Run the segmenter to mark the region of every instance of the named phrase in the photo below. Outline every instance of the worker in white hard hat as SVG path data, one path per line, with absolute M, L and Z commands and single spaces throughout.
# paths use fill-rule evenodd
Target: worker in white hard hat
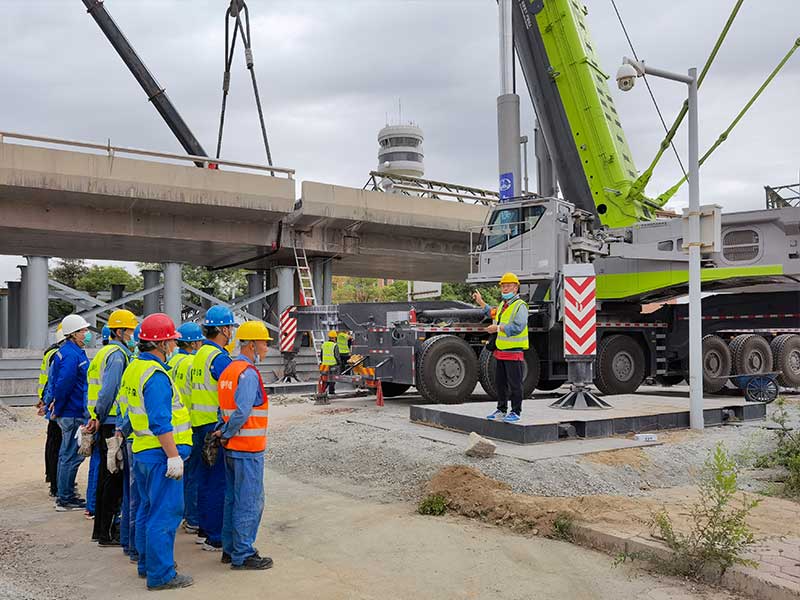
M 75 494 L 75 481 L 78 469 L 84 458 L 78 453 L 76 434 L 88 415 L 86 404 L 87 388 L 87 370 L 90 363 L 83 348 L 92 340 L 88 322 L 79 314 L 66 315 L 61 324 L 65 341 L 53 360 L 52 375 L 53 397 L 51 418 L 55 418 L 62 432 L 62 442 L 59 453 L 57 497 L 55 509 L 60 512 L 85 508 L 85 501 Z
M 525 351 L 529 349 L 528 318 L 529 313 L 527 303 L 519 297 L 520 281 L 514 273 L 508 272 L 503 275 L 499 282 L 502 302 L 497 308 L 492 324 L 485 329 L 488 334 L 496 334 L 493 351 L 496 362 L 495 380 L 497 400 L 497 409 L 486 418 L 492 420 L 502 420 L 508 423 L 519 422 L 522 410 Z M 490 314 L 490 308 L 483 300 L 479 291 L 475 291 L 473 295 L 474 300 L 481 306 L 486 314 Z M 507 412 L 510 399 L 511 411 Z
M 49 484 L 51 497 L 55 497 L 57 493 L 57 475 L 59 450 L 61 443 L 61 430 L 56 421 L 50 419 L 50 412 L 49 407 L 52 401 L 51 386 L 49 386 L 51 368 L 56 353 L 65 340 L 60 323 L 55 333 L 55 341 L 44 353 L 40 369 L 38 394 L 39 400 L 37 407 L 39 415 L 45 417 L 47 424 L 47 434 L 45 446 L 45 466 L 46 480 Z

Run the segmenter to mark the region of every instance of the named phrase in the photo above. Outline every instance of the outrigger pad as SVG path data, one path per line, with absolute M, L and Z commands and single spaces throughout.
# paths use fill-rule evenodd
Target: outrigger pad
M 550 407 L 571 410 L 602 409 L 609 409 L 614 407 L 595 395 L 586 388 L 576 388 L 566 394 L 551 404 Z

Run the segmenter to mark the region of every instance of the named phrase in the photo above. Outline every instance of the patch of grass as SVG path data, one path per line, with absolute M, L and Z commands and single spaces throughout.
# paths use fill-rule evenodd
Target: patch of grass
M 557 514 L 553 523 L 551 538 L 571 542 L 574 540 L 573 524 L 573 519 L 571 515 L 567 513 L 562 512 Z
M 419 504 L 417 510 L 419 514 L 438 516 L 442 515 L 447 511 L 446 500 L 442 495 L 436 494 L 432 494 L 423 499 Z
M 652 516 L 651 525 L 659 531 L 660 537 L 672 552 L 670 559 L 662 562 L 661 566 L 676 574 L 695 578 L 715 572 L 721 577 L 727 569 L 734 565 L 756 566 L 755 562 L 741 557 L 747 547 L 754 543 L 754 534 L 747 521 L 750 512 L 761 502 L 744 496 L 740 503 L 736 502 L 738 472 L 734 461 L 722 445 L 718 444 L 706 462 L 699 486 L 699 500 L 691 509 L 692 527 L 688 534 L 676 531 L 668 513 L 663 509 Z
M 794 498 L 800 497 L 800 432 L 795 431 L 790 425 L 790 417 L 785 397 L 779 397 L 775 404 L 776 408 L 770 419 L 780 427 L 775 431 L 776 439 L 776 449 L 772 452 L 759 458 L 755 463 L 756 468 L 766 468 L 781 466 L 787 469 L 788 475 L 781 489 L 782 496 Z

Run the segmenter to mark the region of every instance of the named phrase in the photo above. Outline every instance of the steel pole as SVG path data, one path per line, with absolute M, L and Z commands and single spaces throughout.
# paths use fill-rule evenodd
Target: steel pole
M 164 312 L 172 319 L 176 326 L 180 326 L 182 322 L 182 274 L 181 265 L 177 263 L 170 262 L 163 263 L 164 285 L 163 291 L 164 303 Z
M 0 289 L 0 349 L 9 347 L 8 338 L 8 299 L 7 290 Z
M 27 348 L 38 350 L 44 350 L 48 344 L 48 309 L 49 299 L 48 276 L 48 258 L 39 256 L 27 256 L 27 272 L 26 276 L 27 298 L 28 303 L 26 316 Z
M 143 303 L 143 315 L 147 316 L 154 313 L 159 312 L 159 292 L 154 292 L 144 296 Z M 160 282 L 160 271 L 152 269 L 145 269 L 141 271 L 144 289 L 148 289 L 157 286 Z
M 325 261 L 323 268 L 323 286 L 322 293 L 320 297 L 320 304 L 328 305 L 332 304 L 333 274 L 333 260 L 331 259 Z
M 690 80 L 688 101 L 689 169 L 689 289 L 689 372 L 690 394 L 690 428 L 698 430 L 704 429 L 703 402 L 702 326 L 701 266 L 700 261 L 701 242 L 700 237 L 699 149 L 698 99 L 697 94 L 697 72 L 695 67 L 688 70 Z

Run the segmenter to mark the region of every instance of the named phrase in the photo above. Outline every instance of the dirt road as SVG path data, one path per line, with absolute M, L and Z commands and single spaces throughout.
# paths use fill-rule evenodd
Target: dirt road
M 267 504 L 258 543 L 261 553 L 274 557 L 275 567 L 267 572 L 234 572 L 219 563 L 219 554 L 200 551 L 189 535 L 179 533 L 175 551 L 180 570 L 194 575 L 196 586 L 169 594 L 175 597 L 306 599 L 483 599 L 580 599 L 631 598 L 657 600 L 701 598 L 719 600 L 736 596 L 653 575 L 627 567 L 613 569 L 611 557 L 562 542 L 517 535 L 506 530 L 459 517 L 424 517 L 416 514 L 410 502 L 380 503 L 352 497 L 326 483 L 325 488 L 270 470 L 266 476 Z M 41 456 L 44 429 L 41 422 L 19 411 L 23 418 L 15 426 L 0 430 L 0 592 L 0 598 L 140 598 L 145 586 L 120 550 L 101 548 L 89 541 L 90 525 L 79 512 L 56 514 L 43 482 Z M 290 427 L 312 408 L 275 407 L 270 416 L 277 426 Z M 81 468 L 82 486 L 85 478 L 86 465 Z

